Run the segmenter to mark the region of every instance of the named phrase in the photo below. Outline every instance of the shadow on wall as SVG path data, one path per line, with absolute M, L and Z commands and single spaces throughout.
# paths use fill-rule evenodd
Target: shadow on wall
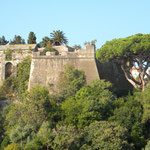
M 127 80 L 120 66 L 116 63 L 102 63 L 102 64 L 98 62 L 98 66 L 100 71 L 100 79 L 105 79 L 106 81 L 110 81 L 113 85 L 113 91 L 121 91 L 125 90 L 128 91 L 133 89 L 133 87 Z

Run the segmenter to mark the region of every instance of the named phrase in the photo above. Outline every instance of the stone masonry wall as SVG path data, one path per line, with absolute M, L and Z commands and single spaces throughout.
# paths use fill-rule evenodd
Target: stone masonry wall
M 74 66 L 76 69 L 83 70 L 85 73 L 87 82 L 88 84 L 91 80 L 98 79 L 99 79 L 99 74 L 97 68 L 96 62 L 95 55 L 94 47 L 89 45 L 89 46 L 86 47 L 86 50 L 82 50 L 81 52 L 69 52 L 62 56 L 41 56 L 37 53 L 34 54 L 32 59 L 30 75 L 29 84 L 29 89 L 38 84 L 45 85 L 43 86 L 52 85 L 55 87 L 53 88 L 57 87 L 57 84 L 61 74 L 64 70 L 64 66 L 67 64 Z

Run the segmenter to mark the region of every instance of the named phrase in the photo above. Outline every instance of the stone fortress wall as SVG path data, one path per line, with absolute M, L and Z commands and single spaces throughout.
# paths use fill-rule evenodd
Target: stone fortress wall
M 50 86 L 56 88 L 60 77 L 62 72 L 64 71 L 64 66 L 68 64 L 75 67 L 77 69 L 82 70 L 85 72 L 87 83 L 90 83 L 91 80 L 98 79 L 105 79 L 108 81 L 112 82 L 116 88 L 115 90 L 118 89 L 126 89 L 131 86 L 130 85 L 125 78 L 123 73 L 119 67 L 115 64 L 109 63 L 105 64 L 101 64 L 96 60 L 95 53 L 95 46 L 89 44 L 85 45 L 85 49 L 83 50 L 77 50 L 71 47 L 61 46 L 57 46 L 53 47 L 60 53 L 57 56 L 55 52 L 48 52 L 44 56 L 42 52 L 44 48 L 38 48 L 36 44 L 17 44 L 15 45 L 5 45 L 0 46 L 0 85 L 3 85 L 2 84 L 6 78 L 10 73 L 14 76 L 16 75 L 16 71 L 18 63 L 20 63 L 23 59 L 24 58 L 30 55 L 32 58 L 30 73 L 29 83 L 28 88 L 30 89 L 34 86 L 38 84 L 40 84 L 46 86 Z M 6 54 L 4 53 L 9 49 L 14 53 L 12 53 L 12 57 L 11 61 L 6 59 Z
M 37 47 L 36 44 L 18 44 L 14 45 L 0 45 L 0 84 L 1 86 L 6 78 L 8 70 L 14 77 L 16 75 L 16 71 L 18 63 L 19 63 L 26 57 L 30 55 L 31 57 L 32 55 L 32 51 L 37 51 Z M 7 60 L 6 58 L 6 54 L 7 50 L 10 50 L 12 53 L 12 58 L 11 60 Z
M 45 86 L 49 85 L 54 87 L 55 88 L 57 86 L 59 77 L 64 70 L 64 66 L 68 64 L 75 67 L 76 69 L 83 70 L 85 73 L 87 82 L 88 84 L 91 80 L 98 79 L 99 79 L 99 75 L 96 62 L 95 55 L 95 49 L 94 45 L 86 45 L 86 46 L 85 50 L 81 50 L 75 51 L 75 50 L 68 47 L 62 46 L 58 46 L 54 48 L 59 51 L 59 55 L 55 55 L 55 53 L 51 52 L 47 52 L 45 56 L 40 55 L 40 52 L 34 52 L 33 54 L 31 67 L 29 85 L 29 89 L 38 84 L 44 85 Z

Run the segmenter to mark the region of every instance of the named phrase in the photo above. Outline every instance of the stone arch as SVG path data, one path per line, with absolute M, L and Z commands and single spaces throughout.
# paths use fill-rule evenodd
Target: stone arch
M 11 62 L 7 62 L 5 65 L 5 79 L 12 75 L 13 71 L 13 66 Z

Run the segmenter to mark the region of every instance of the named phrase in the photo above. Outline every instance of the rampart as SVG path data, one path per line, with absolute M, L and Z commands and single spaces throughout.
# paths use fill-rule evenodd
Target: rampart
M 76 51 L 68 48 L 68 52 L 64 47 L 64 50 L 59 51 L 60 47 L 54 47 L 61 53 L 58 55 L 53 54 L 55 53 L 47 52 L 46 56 L 44 56 L 40 55 L 40 52 L 37 52 L 33 53 L 32 61 L 31 66 L 30 76 L 29 85 L 29 89 L 38 84 L 44 85 L 45 86 L 49 85 L 55 88 L 57 87 L 58 81 L 61 75 L 61 74 L 64 70 L 64 66 L 68 64 L 73 66 L 77 69 L 82 70 L 85 72 L 87 82 L 88 84 L 91 80 L 98 79 L 99 79 L 99 74 L 95 57 L 95 49 L 94 45 L 91 45 L 87 44 L 85 50 L 80 50 Z
M 24 58 L 28 56 L 32 56 L 32 61 L 31 65 L 29 83 L 28 88 L 30 89 L 34 86 L 38 84 L 40 84 L 46 86 L 50 86 L 56 89 L 58 82 L 59 79 L 61 75 L 64 70 L 64 66 L 68 64 L 73 66 L 77 69 L 82 70 L 85 72 L 86 78 L 87 83 L 90 83 L 91 80 L 98 79 L 104 79 L 113 83 L 113 90 L 120 90 L 129 89 L 131 86 L 127 80 L 126 79 L 121 69 L 117 64 L 111 63 L 100 64 L 96 59 L 95 54 L 95 49 L 94 45 L 86 44 L 84 50 L 76 50 L 75 48 L 63 46 L 56 46 L 52 48 L 55 48 L 58 52 L 57 56 L 55 52 L 47 52 L 45 56 L 43 53 L 44 48 L 38 48 L 36 44 L 17 44 L 15 45 L 1 45 L 0 48 L 0 85 L 2 85 L 5 79 L 11 75 L 11 76 L 15 76 L 17 72 L 16 73 L 18 63 L 20 63 L 23 59 Z M 12 55 L 11 59 L 7 60 L 6 55 L 7 50 L 11 50 L 9 51 L 13 54 Z

